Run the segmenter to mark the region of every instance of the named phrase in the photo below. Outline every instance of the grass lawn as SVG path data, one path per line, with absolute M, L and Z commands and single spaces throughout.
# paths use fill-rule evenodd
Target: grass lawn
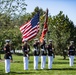
M 38 70 L 34 70 L 33 67 L 33 56 L 30 56 L 29 61 L 29 69 L 24 71 L 23 68 L 23 56 L 19 55 L 13 55 L 13 59 L 15 59 L 12 61 L 15 61 L 11 63 L 11 72 L 8 74 L 5 73 L 4 62 L 3 58 L 4 60 L 4 55 L 1 55 L 2 59 L 2 61 L 0 61 L 0 75 L 76 75 L 76 56 L 74 62 L 74 66 L 72 67 L 69 66 L 69 60 L 67 56 L 66 61 L 65 59 L 64 61 L 62 56 L 55 56 L 53 64 L 53 66 L 52 70 L 48 70 L 48 63 L 46 60 L 46 68 L 43 70 L 40 69 L 40 63 L 41 65 L 40 61 L 40 57 L 39 59 L 39 63 L 38 67 L 39 69 Z

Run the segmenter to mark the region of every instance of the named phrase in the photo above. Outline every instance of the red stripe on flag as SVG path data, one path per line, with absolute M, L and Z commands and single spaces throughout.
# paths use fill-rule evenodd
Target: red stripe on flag
M 39 30 L 39 14 L 36 14 L 31 20 L 20 27 L 20 30 L 22 34 L 22 39 L 23 37 L 22 41 L 24 42 L 26 40 L 31 40 L 32 39 L 38 34 Z

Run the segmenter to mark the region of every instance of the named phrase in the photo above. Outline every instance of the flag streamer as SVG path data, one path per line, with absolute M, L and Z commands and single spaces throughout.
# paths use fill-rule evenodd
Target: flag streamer
M 43 40 L 48 30 L 47 21 L 48 23 L 48 10 L 47 8 L 46 12 L 44 25 L 41 35 L 40 40 L 40 42 L 43 42 Z

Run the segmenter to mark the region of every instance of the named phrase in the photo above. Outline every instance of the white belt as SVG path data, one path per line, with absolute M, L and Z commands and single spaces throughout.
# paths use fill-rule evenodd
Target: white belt
M 68 50 L 71 51 L 75 51 L 73 50 Z
M 38 49 L 33 49 L 36 50 Z
M 36 49 L 34 49 L 34 51 L 39 51 Z
M 44 51 L 44 49 L 41 49 L 41 51 Z

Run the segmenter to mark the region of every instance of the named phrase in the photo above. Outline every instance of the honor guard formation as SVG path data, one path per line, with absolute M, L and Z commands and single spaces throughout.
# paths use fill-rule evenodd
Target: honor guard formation
M 29 55 L 28 54 L 30 50 L 30 46 L 28 45 L 27 40 L 25 40 L 23 46 L 22 45 L 23 56 L 23 60 L 24 66 L 24 70 L 28 70 L 28 65 L 29 61 L 28 63 L 28 57 Z
M 38 39 L 35 39 L 35 41 L 33 45 L 34 49 L 33 51 L 34 57 L 34 69 L 38 69 L 38 64 L 40 52 L 39 44 L 40 46 Z
M 46 60 L 47 51 L 46 50 L 47 46 L 46 45 L 46 41 L 44 39 L 40 46 L 41 50 L 41 69 L 44 69 L 45 68 Z
M 69 56 L 69 62 L 70 66 L 73 66 L 74 60 L 75 50 L 74 41 L 70 41 L 70 44 L 68 48 L 69 52 L 68 54 Z
M 46 59 L 48 56 L 48 69 L 52 69 L 53 59 L 55 55 L 54 51 L 54 47 L 52 39 L 51 41 L 50 39 L 47 45 L 45 38 L 41 43 L 37 38 L 36 40 L 35 38 L 34 43 L 32 46 L 32 51 L 34 59 L 33 62 L 34 70 L 37 70 L 38 69 L 39 57 L 41 59 L 40 63 L 41 61 L 41 69 L 45 69 L 46 63 Z M 12 55 L 11 52 L 11 44 L 10 40 L 5 40 L 6 44 L 5 42 L 4 48 L 5 56 L 4 54 L 5 62 L 5 73 L 9 73 L 10 71 L 10 62 L 13 61 Z M 30 45 L 29 45 L 27 40 L 25 40 L 22 46 L 23 58 L 23 64 L 24 70 L 28 70 L 29 60 Z M 74 65 L 74 60 L 75 50 L 74 41 L 70 41 L 70 45 L 68 47 L 68 51 L 69 61 L 69 65 L 72 66 Z
M 9 73 L 10 71 L 10 60 L 12 60 L 12 55 L 10 51 L 11 51 L 11 47 L 10 40 L 5 40 L 6 44 L 4 46 L 4 50 L 5 54 L 4 59 L 5 57 L 5 73 Z

